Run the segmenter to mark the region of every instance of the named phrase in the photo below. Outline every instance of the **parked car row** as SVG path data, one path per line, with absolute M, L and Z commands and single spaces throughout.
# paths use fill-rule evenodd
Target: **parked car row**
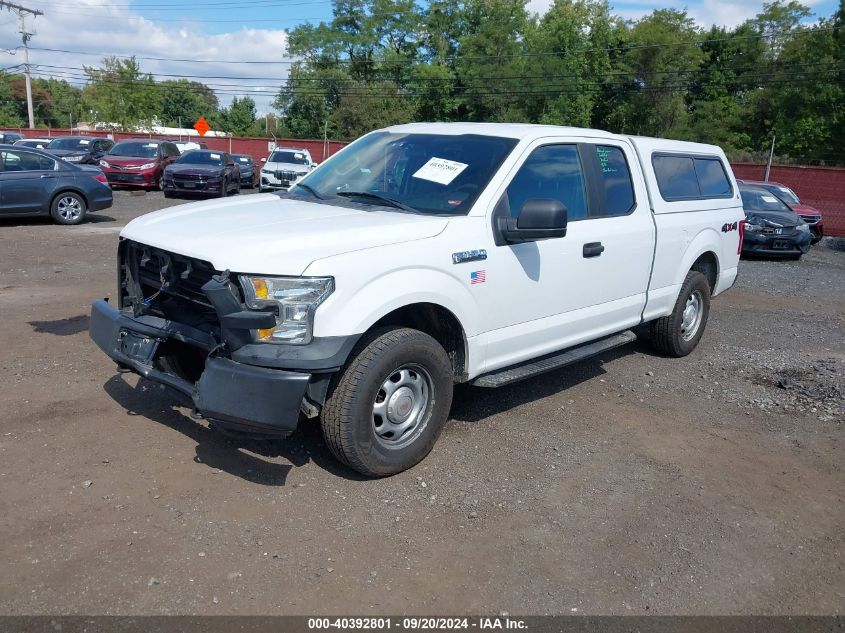
M 49 216 L 57 223 L 67 225 L 78 224 L 83 221 L 89 211 L 99 211 L 111 207 L 113 200 L 112 191 L 103 172 L 95 166 L 70 163 L 42 150 L 23 146 L 0 144 L 0 216 Z

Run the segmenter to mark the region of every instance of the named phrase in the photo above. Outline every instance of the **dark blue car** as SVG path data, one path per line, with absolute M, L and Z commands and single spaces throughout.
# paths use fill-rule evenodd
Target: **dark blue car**
M 95 167 L 71 164 L 40 150 L 0 144 L 0 217 L 49 215 L 56 223 L 68 225 L 79 224 L 89 211 L 98 211 L 112 207 L 112 192 L 102 171 Z

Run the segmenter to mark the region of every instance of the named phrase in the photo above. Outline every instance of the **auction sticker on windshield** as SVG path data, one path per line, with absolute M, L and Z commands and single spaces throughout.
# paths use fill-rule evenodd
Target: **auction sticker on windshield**
M 432 157 L 418 170 L 413 175 L 413 177 L 430 181 L 445 185 L 449 184 L 463 171 L 469 166 L 467 164 L 440 158 Z

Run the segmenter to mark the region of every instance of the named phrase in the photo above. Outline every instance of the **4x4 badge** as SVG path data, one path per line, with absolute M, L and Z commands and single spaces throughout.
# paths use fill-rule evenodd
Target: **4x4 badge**
M 484 249 L 477 249 L 468 251 L 453 253 L 452 256 L 453 264 L 458 264 L 468 262 L 483 260 L 487 260 L 487 251 Z

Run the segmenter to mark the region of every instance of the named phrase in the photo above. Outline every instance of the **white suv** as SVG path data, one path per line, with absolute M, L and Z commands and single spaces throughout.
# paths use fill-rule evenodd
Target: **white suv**
M 267 159 L 262 159 L 262 166 L 260 172 L 259 192 L 279 190 L 287 191 L 301 178 L 308 174 L 315 166 L 308 149 L 292 148 L 275 148 Z
M 722 150 L 712 145 L 623 136 L 588 129 L 506 124 L 410 124 L 372 132 L 333 156 L 286 193 L 198 203 L 144 215 L 125 226 L 119 242 L 119 294 L 115 303 L 93 303 L 90 336 L 120 367 L 170 387 L 212 425 L 227 432 L 284 436 L 295 429 L 301 416 L 319 418 L 327 444 L 338 459 L 368 476 L 388 475 L 413 466 L 430 451 L 448 417 L 455 383 L 495 387 L 528 378 L 633 341 L 633 328 L 647 323 L 650 341 L 666 355 L 681 357 L 693 351 L 704 333 L 712 297 L 731 287 L 737 274 L 744 216 L 738 187 Z

